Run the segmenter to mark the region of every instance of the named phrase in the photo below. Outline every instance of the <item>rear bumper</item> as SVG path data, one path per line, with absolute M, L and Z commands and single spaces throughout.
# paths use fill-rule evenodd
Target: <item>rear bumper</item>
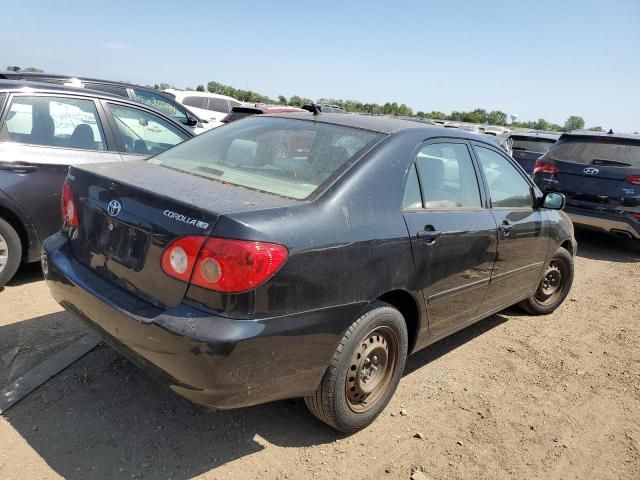
M 574 224 L 578 227 L 605 232 L 610 234 L 614 234 L 628 236 L 635 239 L 640 240 L 640 222 L 622 215 L 616 215 L 603 212 L 602 213 L 590 211 L 578 208 L 567 206 L 565 210 Z
M 139 299 L 128 292 L 102 279 L 92 270 L 77 262 L 68 252 L 66 238 L 58 233 L 45 241 L 43 260 L 45 276 L 53 296 L 63 307 L 76 314 L 103 337 L 105 341 L 181 395 L 196 403 L 215 408 L 235 408 L 286 398 L 308 395 L 317 387 L 344 331 L 364 306 L 360 303 L 298 314 L 255 320 L 237 320 L 213 314 L 188 303 L 182 303 L 168 310 L 161 309 Z

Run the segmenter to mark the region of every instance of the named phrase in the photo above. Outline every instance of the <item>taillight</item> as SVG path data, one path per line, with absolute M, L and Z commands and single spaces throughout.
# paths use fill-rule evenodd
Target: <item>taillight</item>
M 63 185 L 61 197 L 61 213 L 64 224 L 76 228 L 79 226 L 77 209 L 72 189 L 67 180 Z
M 164 252 L 161 262 L 162 269 L 169 275 L 185 282 L 189 282 L 201 248 L 207 237 L 201 236 L 185 236 L 177 239 L 170 244 Z
M 558 167 L 554 165 L 540 160 L 536 160 L 534 167 L 533 173 L 544 173 L 555 174 L 559 172 Z
M 162 269 L 170 276 L 206 289 L 229 293 L 241 293 L 254 289 L 271 277 L 283 265 L 288 255 L 287 248 L 278 244 L 219 238 L 209 238 L 201 236 L 187 236 L 178 238 L 167 247 L 162 258 Z
M 633 213 L 631 214 L 632 216 L 633 217 L 640 220 L 640 213 Z
M 635 185 L 640 185 L 640 175 L 631 175 L 633 176 L 629 176 L 624 180 L 628 183 Z

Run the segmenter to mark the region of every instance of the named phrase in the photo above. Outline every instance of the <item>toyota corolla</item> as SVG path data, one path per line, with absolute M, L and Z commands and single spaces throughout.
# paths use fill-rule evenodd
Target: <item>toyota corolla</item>
M 511 305 L 518 304 L 532 314 L 549 314 L 561 304 L 572 286 L 575 243 L 571 222 L 562 211 L 564 197 L 557 193 L 542 194 L 515 161 L 483 138 L 466 132 L 388 118 L 318 113 L 251 117 L 211 131 L 147 160 L 121 165 L 103 164 L 72 166 L 62 193 L 63 229 L 44 243 L 43 268 L 54 299 L 95 328 L 112 346 L 166 382 L 177 393 L 197 403 L 223 410 L 292 397 L 304 397 L 311 413 L 335 428 L 349 433 L 367 426 L 385 408 L 401 379 L 407 355 Z M 276 155 L 270 145 L 281 137 L 308 143 L 309 149 Z

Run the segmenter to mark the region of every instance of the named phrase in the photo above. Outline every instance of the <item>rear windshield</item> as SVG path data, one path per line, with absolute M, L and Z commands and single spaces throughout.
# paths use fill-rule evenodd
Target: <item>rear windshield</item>
M 524 138 L 512 137 L 513 143 L 512 150 L 516 151 L 527 151 L 545 154 L 556 141 L 552 139 L 534 138 L 528 137 Z
M 619 139 L 599 139 L 575 137 L 562 139 L 549 151 L 548 157 L 549 159 L 575 163 L 598 165 L 627 166 L 640 167 L 640 142 L 626 142 Z
M 309 121 L 255 115 L 241 121 L 233 122 L 200 135 L 150 159 L 152 163 L 216 180 L 297 199 L 306 198 L 331 176 L 357 159 L 361 153 L 381 139 L 382 134 L 351 128 Z

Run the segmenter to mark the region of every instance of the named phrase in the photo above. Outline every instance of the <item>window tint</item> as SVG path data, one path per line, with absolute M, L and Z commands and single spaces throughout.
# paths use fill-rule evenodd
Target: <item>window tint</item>
M 412 165 L 407 178 L 404 194 L 402 207 L 405 209 L 410 209 L 421 208 L 423 207 L 419 183 L 415 165 Z
M 127 93 L 126 88 L 122 87 L 109 85 L 88 83 L 84 83 L 84 88 L 100 91 L 106 93 L 115 95 L 123 97 L 128 97 Z
M 478 184 L 471 157 L 466 145 L 462 143 L 438 143 L 424 146 L 417 155 L 416 163 L 422 186 L 424 204 L 425 208 L 442 208 L 481 207 L 481 202 Z
M 505 158 L 501 155 L 489 149 L 481 147 L 475 146 L 475 149 L 488 184 L 493 207 L 509 207 L 513 208 L 524 207 L 532 207 L 532 201 L 530 185 L 513 165 Z
M 599 139 L 580 137 L 575 137 L 568 137 L 561 140 L 549 151 L 547 158 L 568 162 L 592 165 L 597 165 L 628 166 L 640 167 L 640 141 L 626 141 L 614 138 L 605 138 Z
M 188 96 L 183 99 L 182 103 L 187 106 L 195 107 L 196 108 L 207 109 L 208 103 L 208 98 L 201 96 Z
M 109 103 L 109 107 L 117 125 L 127 152 L 132 154 L 153 155 L 173 146 L 189 138 L 186 134 L 161 118 L 148 112 L 136 108 Z
M 230 111 L 228 103 L 226 99 L 214 98 L 209 98 L 209 104 L 208 109 L 214 111 L 218 112 L 227 113 Z
M 99 118 L 93 100 L 58 97 L 26 97 L 18 96 L 13 98 L 6 117 L 6 121 L 0 132 L 0 140 L 5 141 L 37 145 L 90 150 L 101 150 L 105 149 Z
M 546 139 L 531 137 L 516 137 L 512 136 L 511 138 L 513 139 L 512 150 L 517 151 L 528 151 L 542 154 L 547 152 L 550 148 L 556 141 L 551 139 Z
M 176 104 L 165 97 L 163 95 L 148 91 L 142 90 L 134 89 L 134 93 L 137 100 L 161 111 L 172 117 L 179 122 L 186 123 L 187 119 L 187 115 L 185 110 L 180 108 Z
M 346 164 L 356 160 L 360 152 L 369 147 L 382 136 L 376 133 L 328 124 L 258 115 L 254 115 L 241 121 L 228 123 L 224 128 L 217 128 L 157 156 L 149 161 L 170 168 L 191 173 L 218 181 L 239 185 L 292 198 L 305 199 L 324 182 Z M 353 145 L 357 142 L 364 146 L 352 155 L 343 142 Z

